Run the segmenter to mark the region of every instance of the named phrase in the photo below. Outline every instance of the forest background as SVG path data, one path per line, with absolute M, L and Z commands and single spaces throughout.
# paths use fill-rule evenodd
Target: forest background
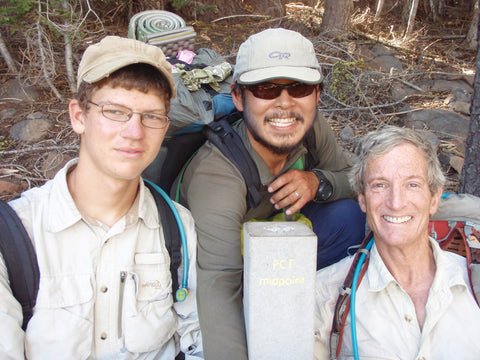
M 423 128 L 435 137 L 448 181 L 446 191 L 465 192 L 480 196 L 480 100 L 477 64 L 478 2 L 473 0 L 310 0 L 295 2 L 284 0 L 39 0 L 4 0 L 0 5 L 0 198 L 8 200 L 30 187 L 44 184 L 67 161 L 77 154 L 78 138 L 70 129 L 67 110 L 69 99 L 75 95 L 76 71 L 82 53 L 87 46 L 107 35 L 127 36 L 129 22 L 133 15 L 144 10 L 167 10 L 177 14 L 196 30 L 195 48 L 209 48 L 215 50 L 233 65 L 239 45 L 250 35 L 267 28 L 282 27 L 298 31 L 313 41 L 326 81 L 320 105 L 341 143 L 348 152 L 353 152 L 360 136 L 385 124 L 412 126 L 412 115 L 427 110 L 451 110 L 452 98 L 460 87 L 467 93 L 468 106 L 459 111 L 459 102 L 454 110 L 467 120 L 467 130 L 461 134 L 443 128 L 432 129 L 423 123 Z M 378 58 L 388 56 L 399 61 L 389 67 L 378 63 Z M 456 88 L 438 86 L 440 81 L 457 84 Z M 27 136 L 18 136 L 19 123 Z

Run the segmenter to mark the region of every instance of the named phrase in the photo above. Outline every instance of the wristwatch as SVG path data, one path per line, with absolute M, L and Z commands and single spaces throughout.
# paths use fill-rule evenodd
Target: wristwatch
M 316 175 L 319 181 L 319 185 L 316 196 L 313 201 L 319 201 L 317 202 L 325 201 L 329 200 L 333 194 L 333 187 L 329 180 L 324 175 L 321 170 L 317 169 L 312 169 L 311 171 Z

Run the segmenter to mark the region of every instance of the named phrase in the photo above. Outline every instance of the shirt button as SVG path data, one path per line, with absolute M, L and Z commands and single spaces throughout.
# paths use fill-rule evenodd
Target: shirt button
M 413 320 L 412 316 L 408 315 L 404 315 L 406 316 L 404 317 L 407 322 L 411 322 Z M 423 359 L 419 359 L 417 360 L 421 360 Z
M 100 337 L 102 340 L 106 340 L 107 339 L 107 335 L 105 332 L 101 334 Z
M 108 287 L 106 286 L 101 286 L 100 290 L 102 293 L 106 293 L 108 291 Z

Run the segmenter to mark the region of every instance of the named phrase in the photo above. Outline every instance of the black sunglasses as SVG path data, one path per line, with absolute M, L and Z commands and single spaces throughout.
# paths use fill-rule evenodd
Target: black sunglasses
M 269 82 L 258 83 L 260 84 L 248 85 L 242 85 L 242 88 L 249 90 L 254 96 L 258 98 L 270 100 L 279 97 L 284 88 L 286 89 L 289 95 L 295 98 L 299 98 L 307 96 L 311 94 L 315 89 L 317 85 L 308 84 L 297 82 L 292 83 L 288 84 L 280 84 Z

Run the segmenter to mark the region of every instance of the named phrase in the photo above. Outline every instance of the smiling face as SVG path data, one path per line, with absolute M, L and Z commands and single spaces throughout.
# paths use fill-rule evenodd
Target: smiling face
M 394 247 L 404 248 L 414 246 L 428 241 L 428 224 L 430 216 L 437 209 L 442 190 L 441 188 L 433 195 L 429 188 L 425 156 L 411 143 L 406 143 L 395 147 L 384 155 L 368 161 L 364 179 L 365 191 L 359 194 L 359 202 L 362 209 L 367 215 L 367 222 L 374 234 L 376 243 L 379 250 Z
M 104 177 L 121 180 L 137 180 L 145 168 L 153 161 L 159 150 L 169 125 L 162 129 L 148 128 L 142 125 L 140 115 L 134 113 L 128 122 L 117 122 L 106 118 L 99 107 L 91 105 L 84 111 L 77 100 L 72 100 L 70 107 L 71 123 L 75 132 L 81 135 L 81 140 L 79 160 L 79 166 L 88 171 L 91 176 Z M 167 115 L 167 110 L 164 98 L 151 91 L 146 93 L 134 89 L 130 90 L 119 87 L 104 86 L 93 94 L 91 101 L 98 104 L 116 104 L 124 106 L 136 112 L 160 114 Z
M 240 91 L 232 94 L 235 105 L 239 111 L 243 111 L 250 142 L 255 149 L 261 154 L 263 150 L 267 149 L 272 152 L 278 154 L 287 154 L 301 142 L 305 135 L 312 125 L 316 114 L 316 108 L 320 95 L 319 87 L 317 90 L 306 96 L 298 98 L 293 97 L 289 95 L 286 89 L 283 89 L 281 93 L 277 98 L 271 99 L 263 99 L 255 97 L 252 92 L 247 89 L 243 91 L 243 97 Z M 284 79 L 270 80 L 269 82 L 279 84 L 289 84 L 295 81 Z

